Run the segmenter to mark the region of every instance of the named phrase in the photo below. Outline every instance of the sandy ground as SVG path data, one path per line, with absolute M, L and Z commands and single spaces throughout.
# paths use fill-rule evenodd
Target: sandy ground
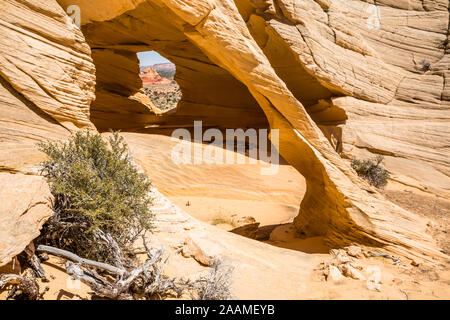
M 406 209 L 430 220 L 428 227 L 430 233 L 436 241 L 442 252 L 450 256 L 450 199 L 438 196 L 395 182 L 390 182 L 384 191 L 382 191 L 386 198 L 400 206 Z
M 261 201 L 253 200 L 241 200 L 217 198 L 199 197 L 191 197 L 189 196 L 179 197 L 172 196 L 168 198 L 193 216 L 198 219 L 212 224 L 216 221 L 221 220 L 236 220 L 248 216 L 252 217 L 263 226 L 286 223 L 290 222 L 298 213 L 299 206 L 290 205 L 286 205 L 282 203 L 265 203 Z
M 154 187 L 195 218 L 205 222 L 210 222 L 217 218 L 229 219 L 249 216 L 254 218 L 263 225 L 277 224 L 290 222 L 297 215 L 306 187 L 304 179 L 296 170 L 281 160 L 276 175 L 261 175 L 261 168 L 268 168 L 270 164 L 260 161 L 256 164 L 251 164 L 249 157 L 245 158 L 245 164 L 186 164 L 176 165 L 171 158 L 171 153 L 174 147 L 179 143 L 164 135 L 143 135 L 128 133 L 123 134 L 131 142 L 130 147 L 136 160 L 144 169 L 152 181 Z M 209 145 L 202 145 L 203 150 Z M 230 151 L 225 151 L 224 157 Z
M 380 291 L 368 290 L 368 281 L 345 278 L 337 283 L 327 281 L 319 264 L 330 259 L 330 254 L 315 252 L 310 253 L 280 248 L 233 234 L 194 219 L 178 207 L 172 205 L 164 207 L 164 212 L 158 213 L 156 217 L 157 230 L 147 238 L 154 248 L 165 247 L 170 257 L 164 271 L 167 275 L 188 278 L 195 278 L 208 272 L 208 268 L 202 266 L 192 258 L 185 258 L 177 251 L 186 239 L 190 237 L 209 257 L 220 257 L 224 263 L 234 268 L 232 276 L 232 291 L 237 299 L 424 299 L 450 299 L 450 277 L 448 265 L 430 267 L 424 265 L 414 266 L 407 260 L 403 260 L 397 265 L 392 265 L 392 260 L 376 257 L 353 259 L 364 268 L 363 274 L 368 279 L 378 271 L 380 282 Z M 47 273 L 46 277 L 50 282 L 40 280 L 41 291 L 45 292 L 43 298 L 52 300 L 81 299 L 91 299 L 90 289 L 81 283 L 73 282 L 64 272 L 64 261 L 56 258 L 52 258 L 43 265 Z M 285 243 L 295 243 L 294 234 L 288 223 L 274 233 L 274 241 L 285 241 Z M 305 252 L 320 245 L 320 237 L 303 240 L 313 246 L 304 249 Z M 159 202 L 168 200 L 161 195 L 157 197 Z M 5 298 L 5 293 L 1 293 L 0 299 Z
M 155 205 L 157 229 L 149 239 L 154 246 L 167 248 L 170 258 L 165 269 L 168 275 L 193 278 L 209 270 L 190 258 L 183 258 L 178 251 L 188 237 L 192 239 L 209 257 L 219 257 L 234 267 L 232 288 L 236 298 L 243 299 L 450 299 L 450 273 L 449 263 L 431 267 L 423 265 L 412 266 L 410 261 L 405 260 L 395 266 L 390 259 L 371 257 L 357 260 L 364 268 L 365 277 L 371 277 L 370 270 L 380 270 L 381 291 L 368 290 L 366 281 L 347 278 L 337 284 L 326 280 L 323 271 L 319 270 L 319 264 L 330 259 L 329 248 L 324 245 L 320 237 L 305 239 L 299 238 L 291 222 L 296 215 L 305 190 L 304 178 L 288 164 L 280 165 L 277 175 L 261 176 L 261 167 L 268 167 L 267 163 L 232 165 L 223 164 L 203 165 L 186 164 L 178 165 L 171 160 L 171 151 L 178 142 L 165 135 L 147 135 L 131 133 L 123 133 L 130 145 L 134 160 L 142 166 L 161 195 Z M 423 194 L 399 184 L 391 183 L 384 192 L 387 197 L 396 203 L 429 218 L 432 222 L 429 229 L 445 252 L 448 248 L 448 201 Z M 73 283 L 64 271 L 64 262 L 56 258 L 52 258 L 43 264 L 50 282 L 40 282 L 41 290 L 45 290 L 44 299 L 91 299 L 89 288 L 79 283 Z M 270 239 L 263 242 L 250 239 L 228 232 L 235 227 L 234 222 L 242 217 L 252 217 L 263 226 L 280 225 L 271 232 Z M 5 298 L 5 293 L 0 293 L 0 299 Z
M 65 271 L 65 260 L 56 257 L 50 256 L 48 261 L 41 263 L 46 273 L 45 277 L 41 279 L 38 279 L 38 283 L 43 300 L 82 300 L 91 299 L 91 289 L 86 285 L 78 281 L 73 281 Z M 7 295 L 6 291 L 0 291 L 0 300 L 6 299 Z M 17 273 L 9 269 L 7 273 Z M 6 272 L 6 270 L 0 270 L 2 272 Z

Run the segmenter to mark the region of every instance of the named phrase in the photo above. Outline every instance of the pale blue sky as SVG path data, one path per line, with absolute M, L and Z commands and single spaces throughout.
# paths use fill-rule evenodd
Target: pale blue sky
M 166 63 L 170 63 L 170 61 L 166 59 L 156 52 L 154 51 L 150 51 L 146 52 L 142 52 L 138 53 L 138 55 L 140 62 L 140 66 L 150 66 L 155 64 Z

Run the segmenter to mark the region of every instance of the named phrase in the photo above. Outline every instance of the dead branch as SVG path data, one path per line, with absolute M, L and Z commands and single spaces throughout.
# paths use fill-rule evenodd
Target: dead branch
M 136 279 L 138 277 L 145 271 L 155 263 L 160 261 L 160 258 L 164 252 L 164 249 L 162 249 L 157 251 L 153 258 L 149 260 L 139 267 L 130 272 L 130 274 L 127 279 L 121 280 L 118 281 L 118 286 L 121 290 L 125 290 L 129 288 L 130 286 Z
M 144 248 L 146 249 L 148 258 L 153 260 L 155 256 L 158 256 L 158 262 L 152 265 L 152 270 L 148 270 L 144 272 L 146 276 L 146 282 L 144 285 L 144 290 L 142 293 L 147 297 L 157 297 L 158 299 L 162 299 L 167 296 L 180 297 L 184 291 L 193 289 L 196 283 L 188 279 L 183 279 L 168 277 L 162 274 L 162 272 L 170 256 L 169 254 L 163 261 L 163 255 L 157 251 L 153 253 L 147 242 L 144 234 L 142 237 Z
M 123 292 L 120 292 L 118 288 L 104 280 L 88 274 L 89 272 L 84 271 L 79 265 L 69 261 L 66 261 L 66 270 L 69 275 L 75 280 L 79 280 L 86 284 L 97 294 L 107 298 L 114 299 L 120 298 L 123 299 L 128 299 L 133 298 L 128 294 L 123 294 Z
M 126 273 L 126 270 L 112 266 L 108 264 L 82 258 L 71 252 L 64 250 L 48 246 L 39 245 L 37 251 L 44 252 L 75 262 L 80 265 L 89 266 L 107 271 L 113 274 L 118 275 L 121 277 Z
M 107 255 L 110 256 L 113 262 L 115 267 L 117 267 L 121 269 L 125 269 L 124 268 L 121 257 L 122 256 L 122 252 L 118 244 L 111 235 L 112 234 L 106 233 L 104 232 L 99 229 L 94 232 L 94 234 L 95 238 L 100 242 L 102 242 L 105 246 L 109 254 Z
M 129 272 L 125 270 L 106 264 L 82 258 L 68 251 L 47 246 L 40 245 L 37 250 L 58 256 L 67 259 L 66 268 L 67 273 L 75 280 L 79 280 L 88 285 L 93 291 L 102 296 L 113 299 L 128 299 L 131 297 L 129 292 L 132 285 L 144 274 L 145 277 L 150 276 L 155 279 L 153 272 L 149 272 L 152 266 L 160 262 L 164 253 L 164 249 L 158 250 L 154 253 L 149 252 L 150 259 L 140 266 Z M 93 270 L 88 267 L 98 268 L 109 272 L 119 276 L 117 280 L 113 283 L 106 281 Z M 158 268 L 153 269 L 158 271 Z
M 221 260 L 216 260 L 211 268 L 211 270 L 208 276 L 202 276 L 194 282 L 195 292 L 197 293 L 197 297 L 191 293 L 191 298 L 199 300 L 227 300 L 233 297 L 232 296 L 230 289 L 232 278 L 233 267 L 225 266 Z
M 26 255 L 26 259 L 28 263 L 38 278 L 41 278 L 45 276 L 45 270 L 44 270 L 38 257 L 36 256 L 35 251 L 35 247 L 32 241 L 25 249 L 24 251 Z
M 66 272 L 75 280 L 80 280 L 91 288 L 97 295 L 112 299 L 133 299 L 136 295 L 145 298 L 162 298 L 170 296 L 180 297 L 187 290 L 197 292 L 197 299 L 226 299 L 231 296 L 229 289 L 231 269 L 226 268 L 222 268 L 220 262 L 216 262 L 208 276 L 202 277 L 194 281 L 169 277 L 164 275 L 162 271 L 169 257 L 164 255 L 165 248 L 151 250 L 143 238 L 147 254 L 149 259 L 142 265 L 129 271 L 106 264 L 82 258 L 68 251 L 47 246 L 40 245 L 37 250 L 43 252 L 61 257 L 66 259 Z M 94 269 L 100 269 L 108 272 L 116 276 L 115 280 L 108 279 L 98 274 Z
M 2 289 L 9 285 L 15 286 L 19 288 L 22 292 L 22 298 L 26 300 L 37 300 L 39 296 L 39 287 L 38 283 L 34 280 L 29 278 L 18 275 L 12 274 L 5 274 L 0 276 L 0 289 Z

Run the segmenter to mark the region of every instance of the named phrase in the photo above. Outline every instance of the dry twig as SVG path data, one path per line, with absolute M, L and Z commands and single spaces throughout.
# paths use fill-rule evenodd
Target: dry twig
M 27 300 L 37 300 L 39 297 L 39 286 L 36 280 L 28 278 L 23 276 L 12 274 L 4 274 L 0 276 L 0 289 L 4 289 L 6 286 L 11 285 L 17 288 L 22 291 L 20 298 Z M 16 290 L 12 291 L 17 294 Z M 13 294 L 11 293 L 8 295 L 10 296 Z

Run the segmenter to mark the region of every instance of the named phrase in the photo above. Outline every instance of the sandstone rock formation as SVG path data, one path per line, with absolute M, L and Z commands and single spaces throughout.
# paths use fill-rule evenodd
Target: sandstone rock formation
M 192 239 L 188 238 L 186 240 L 182 249 L 182 254 L 185 258 L 189 258 L 193 257 L 197 262 L 205 266 L 211 266 L 212 262 L 209 257 L 207 257 L 203 251 L 201 249 Z
M 44 178 L 35 176 L 18 174 L 0 173 L 0 184 L 4 187 L 0 195 L 0 267 L 10 262 L 11 258 L 22 252 L 29 243 L 39 235 L 41 227 L 52 214 L 50 190 Z
M 377 7 L 361 0 L 195 0 L 104 0 L 95 2 L 83 0 L 5 0 L 0 5 L 0 101 L 2 105 L 0 123 L 2 130 L 0 166 L 11 172 L 24 166 L 17 159 L 34 152 L 31 141 L 61 137 L 76 128 L 142 130 L 149 126 L 192 126 L 194 120 L 203 120 L 205 125 L 224 127 L 268 127 L 280 130 L 279 151 L 285 159 L 305 176 L 308 188 L 295 224 L 299 231 L 307 236 L 324 236 L 333 246 L 343 246 L 355 242 L 373 246 L 382 246 L 399 253 L 428 259 L 439 253 L 425 232 L 425 221 L 391 203 L 360 179 L 340 156 L 379 154 L 387 155 L 387 164 L 397 180 L 407 184 L 420 183 L 419 187 L 444 196 L 450 195 L 449 161 L 450 75 L 448 0 L 412 1 L 377 1 Z M 156 50 L 177 65 L 176 79 L 184 95 L 175 113 L 157 115 L 142 96 L 137 52 Z M 81 8 L 82 31 L 71 22 L 65 11 L 72 4 Z M 5 156 L 2 150 L 21 151 Z M 36 163 L 32 156 L 28 164 Z
M 144 86 L 146 85 L 157 84 L 166 84 L 170 83 L 170 80 L 166 78 L 161 77 L 156 70 L 151 67 L 149 67 L 140 72 L 140 77 Z
M 168 79 L 174 79 L 174 77 L 176 73 L 176 67 L 174 64 L 170 63 L 160 63 L 152 66 L 158 73 L 159 75 Z

